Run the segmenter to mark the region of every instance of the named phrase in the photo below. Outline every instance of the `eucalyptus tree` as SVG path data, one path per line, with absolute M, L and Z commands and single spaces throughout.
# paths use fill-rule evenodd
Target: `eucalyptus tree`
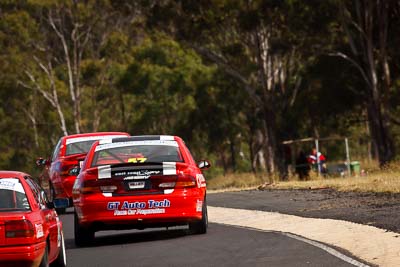
M 125 70 L 121 76 L 118 85 L 126 96 L 128 104 L 125 111 L 128 123 L 126 130 L 136 134 L 173 134 L 186 136 L 185 128 L 189 123 L 189 116 L 196 107 L 196 101 L 194 97 L 200 84 L 210 76 L 212 69 L 202 64 L 201 59 L 193 50 L 183 48 L 175 41 L 162 34 L 153 34 L 145 39 L 140 45 L 132 47 L 131 60 L 126 66 Z
M 397 103 L 393 105 L 391 100 L 398 95 L 398 89 L 394 81 L 399 75 L 396 64 L 397 63 L 398 29 L 399 23 L 400 5 L 399 1 L 361 0 L 354 1 L 337 1 L 340 8 L 339 19 L 341 23 L 341 29 L 346 37 L 345 42 L 349 49 L 333 52 L 332 55 L 338 56 L 349 62 L 356 70 L 358 74 L 363 80 L 365 85 L 358 91 L 359 95 L 364 101 L 370 129 L 372 142 L 380 164 L 383 165 L 394 158 L 395 154 L 395 148 L 393 136 L 391 132 L 391 122 L 399 123 L 396 114 Z
M 260 114 L 263 122 L 257 127 L 263 131 L 263 142 L 266 155 L 267 168 L 270 173 L 278 172 L 285 177 L 286 170 L 283 157 L 283 150 L 281 145 L 282 137 L 279 124 L 295 101 L 298 91 L 301 87 L 304 67 L 312 58 L 312 52 L 319 48 L 315 44 L 315 36 L 321 37 L 330 32 L 326 30 L 329 21 L 320 20 L 322 14 L 330 18 L 335 10 L 330 10 L 330 3 L 319 1 L 308 2 L 300 1 L 245 1 L 212 0 L 208 1 L 154 1 L 149 5 L 151 12 L 149 24 L 170 33 L 183 43 L 194 49 L 205 58 L 219 67 L 248 94 L 255 107 L 254 112 Z M 232 89 L 231 94 L 236 94 Z
M 31 60 L 32 64 L 28 64 L 23 71 L 27 77 L 19 81 L 21 86 L 35 90 L 46 99 L 51 106 L 56 109 L 58 114 L 62 132 L 65 136 L 71 132 L 77 133 L 90 130 L 96 130 L 99 126 L 99 114 L 93 119 L 97 122 L 90 124 L 88 118 L 83 118 L 82 104 L 89 100 L 93 90 L 97 92 L 104 88 L 105 75 L 110 73 L 108 69 L 113 58 L 109 58 L 107 54 L 101 53 L 107 49 L 103 46 L 110 44 L 109 39 L 111 35 L 117 31 L 123 32 L 132 22 L 137 15 L 134 5 L 127 3 L 121 6 L 116 3 L 105 1 L 44 1 L 39 0 L 28 2 L 25 7 L 39 28 L 39 35 L 31 37 Z M 91 77 L 88 83 L 85 79 L 89 72 Z M 99 68 L 93 68 L 94 64 Z

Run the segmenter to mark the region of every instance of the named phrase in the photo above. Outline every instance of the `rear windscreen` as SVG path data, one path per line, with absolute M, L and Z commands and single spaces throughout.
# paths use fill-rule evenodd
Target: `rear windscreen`
M 115 143 L 100 145 L 97 148 L 92 162 L 92 166 L 126 163 L 151 163 L 174 162 L 183 162 L 179 147 L 176 141 L 130 141 L 132 142 Z
M 25 210 L 30 210 L 30 206 L 26 196 L 25 191 L 19 179 L 13 178 L 0 178 L 0 212 L 4 211 Z
M 87 154 L 91 147 L 93 143 L 99 140 L 117 138 L 126 137 L 126 135 L 120 134 L 116 134 L 114 135 L 106 135 L 90 136 L 80 137 L 68 138 L 66 141 L 66 151 L 65 155 L 68 156 L 68 155 L 81 154 Z
M 80 154 L 84 153 L 86 154 L 90 149 L 92 145 L 96 140 L 91 140 L 87 141 L 78 142 L 67 144 L 66 149 L 66 155 Z

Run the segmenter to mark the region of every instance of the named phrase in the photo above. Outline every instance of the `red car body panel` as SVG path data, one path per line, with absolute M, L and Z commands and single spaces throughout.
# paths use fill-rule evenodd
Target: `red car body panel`
M 1 181 L 5 181 L 6 178 L 18 179 L 22 186 L 25 192 L 26 198 L 30 206 L 30 210 L 15 210 L 9 211 L 0 207 L 0 266 L 35 266 L 39 265 L 44 254 L 47 242 L 49 245 L 49 262 L 54 261 L 58 256 L 60 252 L 60 241 L 62 230 L 62 224 L 58 217 L 57 213 L 54 209 L 50 209 L 37 202 L 32 188 L 28 183 L 29 175 L 21 172 L 5 171 L 0 171 L 0 189 L 2 189 L 2 185 Z M 14 223 L 22 222 L 20 221 L 28 222 L 32 227 L 33 234 L 31 236 L 13 237 L 7 237 L 7 225 Z
M 87 152 L 83 151 L 80 153 L 74 153 L 70 155 L 67 155 L 67 147 L 69 143 L 73 144 L 74 141 L 95 141 L 99 140 L 103 138 L 109 138 L 119 136 L 121 137 L 130 135 L 128 133 L 120 132 L 99 132 L 95 133 L 88 133 L 71 135 L 62 137 L 56 147 L 53 153 L 53 158 L 50 166 L 48 170 L 49 174 L 49 178 L 52 186 L 54 190 L 54 198 L 65 198 L 72 199 L 72 189 L 76 176 L 69 173 L 70 170 L 78 166 L 80 160 L 84 160 Z
M 159 137 L 176 143 L 180 153 L 181 162 L 150 162 L 132 163 L 112 164 L 113 158 L 127 160 L 121 155 L 112 155 L 108 161 L 102 161 L 101 166 L 93 166 L 97 156 L 96 151 L 102 145 L 101 141 L 94 143 L 87 156 L 81 171 L 74 185 L 73 192 L 73 199 L 75 210 L 81 226 L 92 229 L 93 231 L 113 229 L 126 229 L 168 226 L 185 224 L 202 219 L 202 210 L 206 195 L 206 183 L 201 171 L 196 164 L 181 138 L 170 136 Z M 132 136 L 123 141 L 115 141 L 117 147 L 119 142 L 129 144 L 138 140 L 137 145 L 147 141 L 145 136 Z M 146 188 L 140 189 L 126 189 L 126 183 L 144 183 Z M 86 183 L 100 184 L 99 190 L 87 193 Z M 190 186 L 177 187 L 186 183 L 182 180 L 185 176 Z M 116 188 L 112 194 L 101 189 L 111 188 Z M 162 184 L 170 188 L 166 189 L 160 188 Z M 149 136 L 149 138 L 157 138 L 157 136 Z

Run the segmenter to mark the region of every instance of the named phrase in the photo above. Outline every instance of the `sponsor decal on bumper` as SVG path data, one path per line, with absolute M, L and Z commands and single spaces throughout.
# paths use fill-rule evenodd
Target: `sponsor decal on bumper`
M 149 200 L 146 202 L 132 202 L 124 201 L 121 206 L 121 202 L 117 201 L 107 203 L 107 210 L 114 211 L 114 216 L 136 215 L 159 214 L 165 213 L 166 209 L 170 207 L 171 203 L 167 198 L 161 201 Z

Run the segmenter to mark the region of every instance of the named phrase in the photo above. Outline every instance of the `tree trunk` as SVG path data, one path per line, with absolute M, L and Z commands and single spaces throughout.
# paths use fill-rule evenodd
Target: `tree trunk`
M 373 159 L 377 159 L 378 158 L 375 148 L 373 151 L 372 147 L 371 136 L 370 125 L 369 120 L 368 113 L 366 114 L 365 129 L 366 133 L 368 137 L 367 142 L 367 148 L 368 158 L 368 162 L 371 163 Z
M 262 131 L 258 129 L 257 129 L 254 134 L 255 138 L 255 142 L 252 144 L 253 148 L 252 150 L 254 154 L 252 163 L 252 167 L 255 171 L 259 169 L 263 170 L 261 171 L 265 171 L 267 170 L 265 157 L 264 150 L 264 135 Z
M 390 161 L 394 156 L 394 145 L 391 137 L 388 130 L 387 126 L 385 125 L 381 110 L 380 105 L 371 99 L 367 104 L 367 109 L 369 121 L 369 125 L 374 149 L 378 157 L 378 160 L 381 167 Z
M 253 145 L 253 139 L 251 136 L 250 139 L 248 141 L 249 148 L 250 154 L 251 169 L 254 174 L 256 174 L 256 165 L 254 164 L 255 162 L 255 158 L 253 146 L 252 143 Z
M 224 152 L 224 150 L 222 149 L 220 149 L 220 159 L 222 163 L 224 172 L 224 175 L 226 175 L 227 171 L 227 167 L 226 158 Z
M 388 113 L 386 109 L 388 106 L 389 91 L 391 84 L 390 69 L 387 52 L 388 18 L 392 1 L 359 1 L 354 1 L 354 9 L 346 7 L 347 2 L 343 0 L 342 5 L 344 17 L 343 26 L 345 27 L 351 50 L 353 54 L 353 59 L 341 53 L 338 54 L 348 61 L 359 70 L 361 75 L 366 83 L 365 100 L 373 148 L 378 158 L 381 167 L 394 158 L 394 146 L 392 138 L 389 131 L 388 120 Z M 347 29 L 352 27 L 357 30 L 353 33 Z
M 288 171 L 285 165 L 285 162 L 280 141 L 277 135 L 276 114 L 269 106 L 264 108 L 264 116 L 266 141 L 267 163 L 268 171 L 272 176 L 278 172 L 282 180 L 286 180 L 288 176 Z
M 235 172 L 236 170 L 236 164 L 235 145 L 234 138 L 232 137 L 229 138 L 230 144 L 231 161 L 231 163 L 232 171 Z

